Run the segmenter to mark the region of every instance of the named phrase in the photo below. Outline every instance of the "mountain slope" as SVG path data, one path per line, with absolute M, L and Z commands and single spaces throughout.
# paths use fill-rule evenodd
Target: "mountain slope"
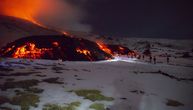
M 13 17 L 0 15 L 0 47 L 1 47 L 8 43 L 9 42 L 10 42 L 23 37 L 35 35 L 58 35 L 62 33 L 49 29 L 47 29 L 43 27 L 37 25 L 28 21 L 21 19 Z
M 3 57 L 23 58 L 38 59 L 49 59 L 56 60 L 60 59 L 70 61 L 96 61 L 100 60 L 111 59 L 112 57 L 111 55 L 101 50 L 97 43 L 89 41 L 89 40 L 78 38 L 72 38 L 68 36 L 63 35 L 59 36 L 60 35 L 54 35 L 50 36 L 46 35 L 47 36 L 34 36 L 22 38 L 10 43 L 4 48 L 3 47 L 0 51 L 0 56 Z

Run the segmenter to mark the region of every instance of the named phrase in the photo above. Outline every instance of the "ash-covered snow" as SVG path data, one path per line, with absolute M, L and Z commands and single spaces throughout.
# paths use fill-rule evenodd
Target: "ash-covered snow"
M 31 60 L 13 59 L 1 59 L 1 66 L 5 67 L 8 66 L 14 70 L 5 74 L 11 74 L 17 72 L 23 72 L 36 71 L 41 72 L 26 76 L 1 76 L 2 78 L 0 82 L 3 84 L 7 78 L 13 78 L 17 81 L 25 79 L 33 79 L 42 80 L 48 78 L 54 78 L 58 77 L 60 82 L 63 82 L 63 84 L 56 84 L 54 83 L 40 82 L 37 87 L 45 90 L 43 92 L 38 94 L 40 97 L 40 101 L 37 108 L 31 107 L 31 110 L 42 110 L 43 106 L 48 103 L 55 104 L 68 104 L 72 102 L 79 101 L 82 103 L 76 110 L 90 110 L 89 107 L 93 102 L 82 97 L 78 96 L 74 93 L 68 91 L 72 90 L 87 89 L 91 89 L 100 90 L 102 94 L 106 96 L 112 97 L 116 100 L 110 101 L 96 101 L 100 103 L 104 103 L 110 110 L 178 110 L 189 110 L 193 109 L 192 100 L 193 94 L 193 76 L 193 72 L 192 67 L 177 66 L 164 63 L 153 64 L 140 60 L 122 57 L 120 57 L 115 60 L 95 62 L 65 62 L 45 60 L 37 60 L 29 61 Z M 185 105 L 183 106 L 167 106 L 168 99 L 177 101 Z M 0 91 L 2 95 L 9 97 L 14 96 L 14 91 L 10 89 L 6 91 Z M 174 78 L 168 77 L 167 75 L 159 74 L 158 70 L 167 74 L 176 77 Z M 58 67 L 63 69 L 57 70 L 61 72 L 56 74 L 56 70 L 53 70 L 53 67 Z M 11 104 L 3 104 L 2 107 L 11 107 Z M 184 61 L 182 65 L 188 64 L 191 62 Z M 183 78 L 185 80 L 176 80 L 179 78 Z M 34 67 L 39 67 L 40 69 L 33 69 Z M 45 75 L 44 77 L 40 77 L 37 75 Z M 5 73 L 2 70 L 1 73 Z M 41 69 L 42 68 L 47 68 L 45 69 Z

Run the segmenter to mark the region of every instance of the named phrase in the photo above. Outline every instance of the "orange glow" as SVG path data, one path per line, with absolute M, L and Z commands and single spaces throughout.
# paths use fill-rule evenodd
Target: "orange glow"
M 41 58 L 41 56 L 45 54 L 47 52 L 49 52 L 53 49 L 44 48 L 40 48 L 42 49 L 37 48 L 35 44 L 33 43 L 27 43 L 27 44 L 17 48 L 13 55 L 13 58 L 26 58 L 37 59 Z
M 93 61 L 91 57 L 92 56 L 90 51 L 86 49 L 84 49 L 76 48 L 76 52 L 77 52 L 84 55 L 91 61 Z
M 120 50 L 124 51 L 125 49 L 123 47 L 119 46 L 119 50 Z
M 38 9 L 42 6 L 40 6 L 41 2 L 41 0 L 1 0 L 0 7 L 0 14 L 6 15 L 8 16 L 12 16 L 23 19 L 30 21 L 36 24 L 41 25 L 41 24 L 36 21 L 35 18 L 36 15 L 40 9 Z
M 69 33 L 64 31 L 59 31 L 62 33 L 66 36 L 73 38 L 74 36 L 73 35 Z
M 66 32 L 63 32 L 64 35 L 70 35 Z
M 56 47 L 60 46 L 59 45 L 59 43 L 57 42 L 53 42 L 52 45 Z
M 76 50 L 78 53 L 86 55 L 86 56 L 91 55 L 90 51 L 86 49 L 82 49 L 78 48 Z
M 51 16 L 51 17 L 53 16 L 54 18 L 55 14 L 55 13 L 59 13 L 56 11 L 64 10 L 60 8 L 62 6 L 59 6 L 60 2 L 56 2 L 55 4 L 55 0 L 0 0 L 0 15 L 3 15 L 10 16 L 26 20 L 31 22 L 35 24 L 44 28 L 45 28 L 53 30 L 53 29 L 48 27 L 41 23 L 42 19 L 40 18 L 44 17 L 46 18 L 45 21 L 47 21 L 47 18 Z M 56 30 L 54 30 L 60 32 L 62 34 L 69 35 L 68 33 Z M 61 3 L 63 3 L 62 1 Z M 62 5 L 63 7 L 63 4 Z
M 136 52 L 127 50 L 127 48 L 122 46 L 120 46 L 116 45 L 119 47 L 114 46 L 116 47 L 109 47 L 111 46 L 107 47 L 109 46 L 100 41 L 98 41 L 96 42 L 100 49 L 104 51 L 104 52 L 109 54 L 113 56 L 122 55 L 128 55 L 126 56 L 136 57 L 137 55 L 137 53 Z
M 100 49 L 107 53 L 112 55 L 114 53 L 107 47 L 108 46 L 103 43 L 98 41 L 96 42 Z
M 13 44 L 13 46 L 7 49 L 3 54 L 5 54 L 11 51 L 15 46 Z

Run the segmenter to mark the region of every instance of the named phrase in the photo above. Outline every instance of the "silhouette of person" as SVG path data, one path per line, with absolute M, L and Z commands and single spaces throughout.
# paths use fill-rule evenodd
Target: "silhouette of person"
M 138 59 L 141 59 L 141 55 L 140 56 L 139 54 Z
M 152 56 L 150 54 L 150 64 L 152 61 Z
M 156 59 L 155 55 L 153 59 L 154 63 L 155 65 L 156 63 Z
M 169 58 L 167 55 L 167 63 L 169 64 L 170 59 Z

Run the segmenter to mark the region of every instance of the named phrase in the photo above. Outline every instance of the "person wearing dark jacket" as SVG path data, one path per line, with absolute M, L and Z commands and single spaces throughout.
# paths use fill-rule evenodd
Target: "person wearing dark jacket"
M 152 56 L 150 54 L 150 64 L 152 61 Z
M 168 56 L 167 58 L 167 64 L 168 62 L 168 65 L 170 60 Z
M 156 63 L 156 59 L 155 55 L 153 59 L 154 63 L 155 65 Z
M 145 56 L 143 54 L 142 58 L 144 61 Z

